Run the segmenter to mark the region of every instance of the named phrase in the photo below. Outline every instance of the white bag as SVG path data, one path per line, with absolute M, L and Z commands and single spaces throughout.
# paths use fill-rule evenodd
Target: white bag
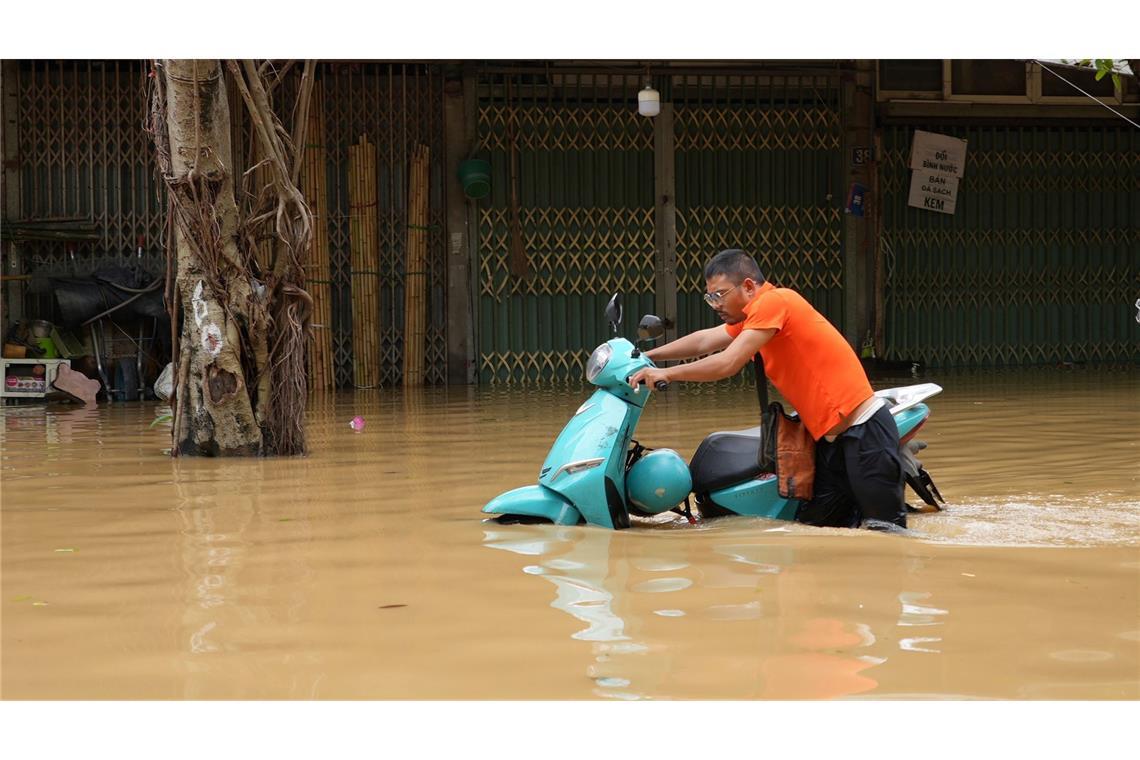
M 166 366 L 154 384 L 154 391 L 156 396 L 163 401 L 168 401 L 173 393 L 173 363 L 169 362 Z

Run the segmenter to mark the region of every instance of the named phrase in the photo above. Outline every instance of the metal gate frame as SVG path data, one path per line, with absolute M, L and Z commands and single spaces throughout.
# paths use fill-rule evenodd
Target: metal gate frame
M 1140 361 L 1140 334 L 1135 328 L 1133 305 L 1140 287 L 1140 131 L 1128 127 L 1076 125 L 998 127 L 928 122 L 885 127 L 880 177 L 883 199 L 883 236 L 886 254 L 886 356 L 924 361 L 931 366 L 993 366 L 1092 361 Z M 967 139 L 967 157 L 954 216 L 908 207 L 909 154 L 914 128 Z
M 478 230 L 477 375 L 482 384 L 579 380 L 586 356 L 610 335 L 602 317 L 603 306 L 614 291 L 623 291 L 627 315 L 654 310 L 654 194 L 652 125 L 628 106 L 641 85 L 637 75 L 622 74 L 522 72 L 486 66 L 478 74 L 478 150 L 492 165 L 492 195 L 480 205 Z M 510 273 L 511 129 L 517 158 L 519 209 L 523 243 L 530 260 L 531 277 L 516 277 Z
M 4 83 L 5 107 L 12 106 L 18 124 L 5 135 L 18 133 L 15 159 L 18 188 L 19 210 L 19 221 L 77 219 L 93 224 L 101 237 L 65 246 L 51 241 L 20 242 L 21 269 L 40 278 L 86 273 L 108 265 L 141 266 L 155 274 L 164 271 L 165 187 L 155 179 L 152 147 L 142 125 L 147 114 L 147 62 L 99 60 L 5 62 L 5 72 L 17 72 Z M 382 351 L 382 384 L 393 385 L 402 380 L 404 249 L 406 244 L 408 160 L 413 143 L 427 143 L 431 151 L 428 251 L 428 315 L 425 383 L 440 384 L 447 380 L 447 295 L 444 222 L 446 197 L 441 66 L 405 63 L 338 62 L 320 64 L 318 75 L 325 84 L 325 108 L 335 369 L 339 388 L 352 386 L 351 281 L 348 229 L 347 146 L 365 133 L 378 149 Z M 238 166 L 249 149 L 249 127 L 242 108 L 233 107 L 233 148 Z M 28 309 L 45 316 L 55 313 L 51 292 L 31 292 Z M 282 108 L 287 110 L 300 73 L 296 66 L 282 86 Z
M 843 216 L 839 204 L 841 126 L 838 78 L 833 74 L 776 74 L 750 73 L 737 76 L 677 76 L 670 85 L 674 106 L 677 176 L 678 322 L 681 333 L 715 325 L 716 318 L 703 302 L 705 262 L 711 255 L 728 248 L 742 248 L 756 257 L 764 276 L 779 286 L 796 289 L 842 331 L 844 316 L 843 261 Z
M 712 253 L 739 246 L 756 255 L 767 275 L 778 284 L 798 289 L 838 326 L 844 319 L 842 215 L 839 204 L 841 126 L 839 77 L 834 71 L 788 74 L 656 71 L 652 81 L 662 94 L 662 114 L 650 120 L 636 114 L 637 92 L 646 82 L 646 75 L 570 69 L 486 66 L 478 74 L 478 151 L 492 166 L 492 195 L 479 209 L 476 357 L 479 382 L 497 384 L 580 380 L 584 357 L 607 336 L 600 309 L 613 291 L 624 290 L 628 315 L 653 311 L 676 322 L 670 337 L 714 324 L 714 315 L 702 302 L 704 263 Z M 529 280 L 510 275 L 510 125 L 513 118 L 518 153 L 522 239 L 535 268 Z

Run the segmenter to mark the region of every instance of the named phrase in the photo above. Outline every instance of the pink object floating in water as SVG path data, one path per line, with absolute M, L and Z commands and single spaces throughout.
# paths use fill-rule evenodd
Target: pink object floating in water
M 356 431 L 359 431 L 363 429 L 365 425 L 365 421 L 363 417 L 359 416 L 355 416 L 349 423 L 351 428 Z

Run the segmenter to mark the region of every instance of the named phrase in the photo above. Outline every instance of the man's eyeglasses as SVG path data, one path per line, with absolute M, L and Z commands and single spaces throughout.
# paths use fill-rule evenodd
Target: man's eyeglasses
M 714 307 L 720 304 L 726 295 L 740 286 L 738 285 L 723 291 L 718 291 L 711 293 L 705 293 L 703 296 L 704 301 L 710 306 Z

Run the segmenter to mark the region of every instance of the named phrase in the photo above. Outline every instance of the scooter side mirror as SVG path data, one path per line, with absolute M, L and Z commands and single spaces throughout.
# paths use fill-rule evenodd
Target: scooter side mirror
M 615 334 L 617 333 L 620 324 L 622 320 L 622 302 L 621 293 L 617 292 L 612 297 L 605 308 L 605 317 L 610 324 Z
M 663 320 L 655 315 L 647 314 L 641 320 L 638 326 L 638 338 L 643 341 L 656 340 L 665 334 L 666 328 Z

